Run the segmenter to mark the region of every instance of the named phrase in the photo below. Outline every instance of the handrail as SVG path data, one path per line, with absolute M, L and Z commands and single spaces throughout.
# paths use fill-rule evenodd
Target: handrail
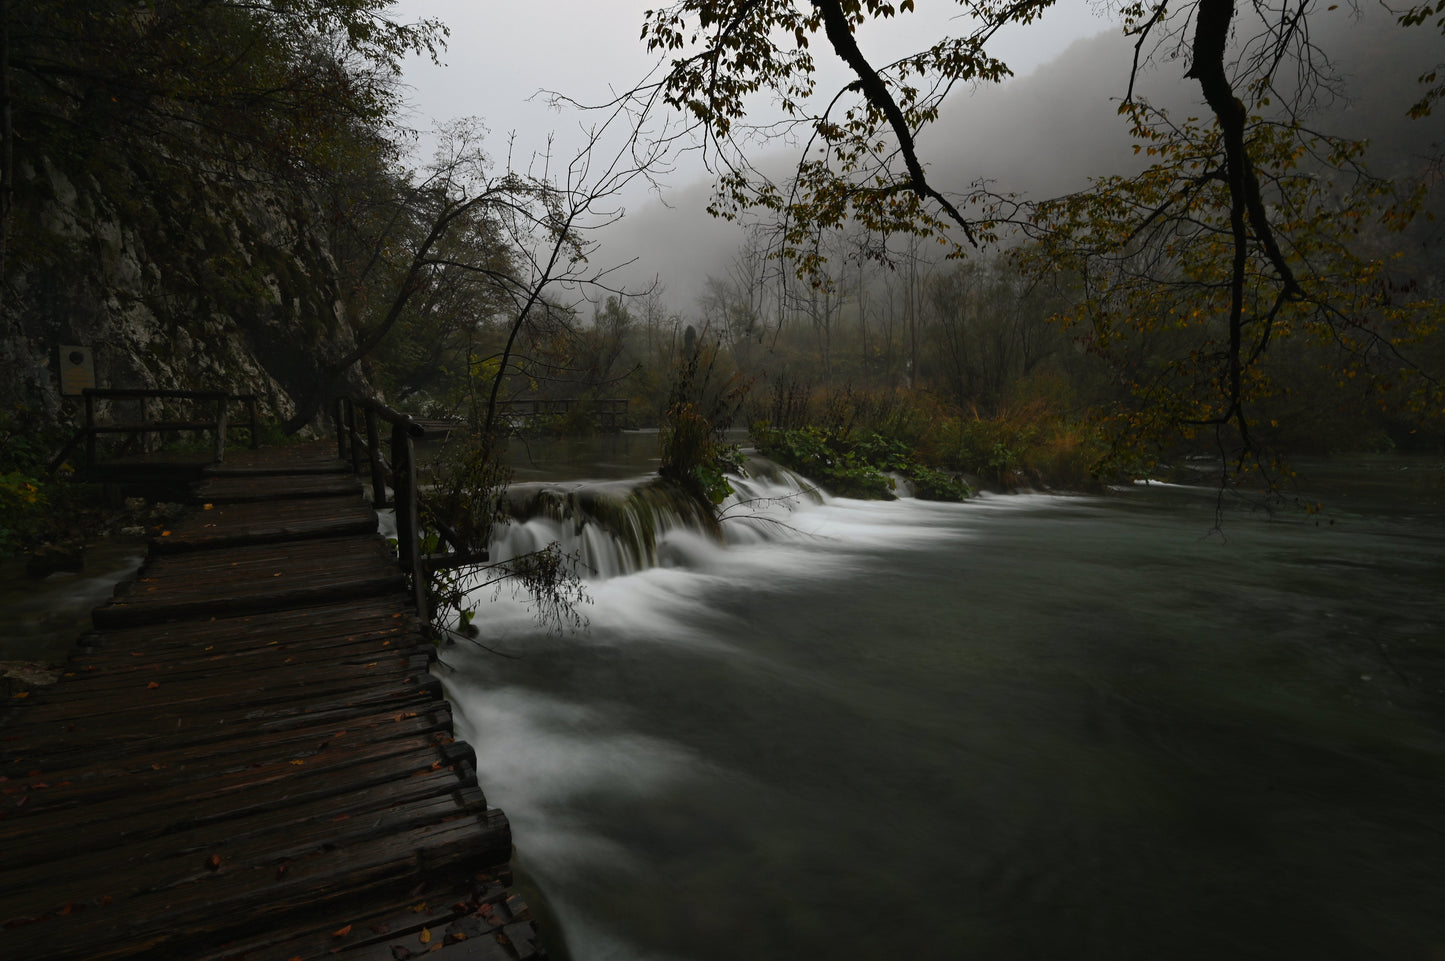
M 218 463 L 223 460 L 227 441 L 228 407 L 231 402 L 244 402 L 248 413 L 246 420 L 237 426 L 249 431 L 251 449 L 256 449 L 260 442 L 255 394 L 239 394 L 218 390 L 155 389 L 145 388 L 86 388 L 82 393 L 85 406 L 85 422 L 47 466 L 53 474 L 77 447 L 85 443 L 85 469 L 93 469 L 97 463 L 97 441 L 100 434 L 142 434 L 176 430 L 211 430 L 215 433 L 214 461 Z M 143 406 L 139 421 L 127 424 L 97 424 L 96 400 L 138 400 L 143 402 L 151 399 L 177 399 L 215 402 L 215 417 L 203 419 L 196 417 L 172 420 L 146 420 Z
M 570 413 L 574 405 L 585 404 L 598 428 L 620 430 L 626 426 L 629 403 L 628 398 L 592 398 L 585 400 L 578 398 L 549 399 L 545 398 L 515 398 L 497 401 L 498 412 L 509 416 L 535 419 L 544 417 L 565 416 Z
M 420 509 L 423 503 L 418 486 L 414 441 L 446 431 L 430 431 L 411 417 L 371 398 L 338 396 L 333 414 L 336 429 L 338 458 L 350 462 L 354 473 L 363 473 L 362 457 L 371 476 L 373 505 L 379 508 L 388 506 L 388 479 L 391 487 L 390 503 L 396 514 L 398 564 L 411 578 L 417 614 L 429 623 L 433 614 L 427 592 L 432 571 L 487 561 L 488 551 L 465 544 L 453 529 L 436 518 L 439 543 L 449 545 L 450 551 L 426 552 L 421 542 Z M 378 420 L 391 424 L 389 460 L 381 450 Z M 363 413 L 358 426 L 357 410 Z

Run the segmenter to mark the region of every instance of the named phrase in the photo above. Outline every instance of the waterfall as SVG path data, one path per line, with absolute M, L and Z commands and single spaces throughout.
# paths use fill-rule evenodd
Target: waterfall
M 577 559 L 580 574 L 588 579 L 608 579 L 656 567 L 676 565 L 701 545 L 720 546 L 731 543 L 756 543 L 790 536 L 789 516 L 801 507 L 823 502 L 823 495 L 803 478 L 765 462 L 750 461 L 751 476 L 729 476 L 734 491 L 713 514 L 679 489 L 655 478 L 589 483 L 514 485 L 508 496 L 512 521 L 498 526 L 489 549 L 494 564 L 545 548 L 555 542 L 563 552 Z

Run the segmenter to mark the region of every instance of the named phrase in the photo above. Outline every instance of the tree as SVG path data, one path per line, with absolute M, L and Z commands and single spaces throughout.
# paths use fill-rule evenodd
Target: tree
M 185 176 L 216 180 L 295 184 L 334 166 L 344 145 L 337 133 L 355 127 L 374 129 L 388 124 L 401 101 L 395 82 L 407 54 L 435 55 L 447 31 L 436 21 L 402 24 L 386 15 L 392 0 L 301 0 L 297 2 L 230 0 L 158 0 L 141 6 L 122 0 L 4 2 L 0 7 L 0 235 L 8 236 L 18 165 L 146 149 L 148 160 L 183 168 Z M 5 245 L 0 242 L 0 277 L 5 274 Z
M 1136 41 L 1133 62 L 1120 65 L 1127 92 L 1120 110 L 1154 163 L 1138 178 L 1108 178 L 1081 196 L 1036 205 L 992 196 L 979 186 L 948 194 L 932 181 L 917 143 L 958 83 L 1002 81 L 1009 66 L 988 52 L 989 41 L 1006 25 L 1030 25 L 1046 13 L 1053 0 L 960 0 L 965 31 L 886 64 L 871 62 L 858 43 L 859 26 L 913 12 L 913 0 L 686 0 L 649 13 L 642 33 L 649 47 L 670 58 L 653 94 L 695 118 L 707 156 L 719 175 L 711 211 L 729 217 L 751 208 L 777 216 L 785 225 L 786 252 L 814 274 L 820 258 L 808 248 L 814 233 L 853 220 L 869 230 L 938 239 L 956 256 L 997 237 L 1005 225 L 1021 226 L 1040 242 L 1038 267 L 1078 271 L 1087 289 L 1077 317 L 1093 324 L 1095 347 L 1106 351 L 1119 327 L 1137 323 L 1193 325 L 1180 339 L 1182 353 L 1151 357 L 1135 381 L 1142 402 L 1124 424 L 1153 434 L 1209 429 L 1240 468 L 1259 455 L 1254 403 L 1275 389 L 1265 367 L 1269 346 L 1297 332 L 1332 339 L 1354 359 L 1339 369 L 1345 381 L 1384 357 L 1379 390 L 1398 393 L 1401 377 L 1417 388 L 1405 398 L 1422 413 L 1440 410 L 1440 380 L 1407 360 L 1404 348 L 1433 333 L 1434 305 L 1380 293 L 1390 286 L 1381 257 L 1358 249 L 1354 229 L 1372 219 L 1390 230 L 1409 222 L 1420 194 L 1369 177 L 1359 146 L 1316 134 L 1304 125 L 1314 92 L 1333 79 L 1309 28 L 1325 12 L 1309 0 L 1197 0 L 1175 5 L 1137 0 L 1115 8 L 1126 33 Z M 1161 60 L 1180 55 L 1185 79 L 1197 85 L 1206 120 L 1179 120 L 1150 105 L 1138 89 L 1143 65 Z M 790 181 L 776 184 L 748 162 L 747 144 L 784 135 L 804 144 Z M 813 42 L 821 38 L 850 71 L 851 81 L 830 95 L 816 90 Z M 784 119 L 770 126 L 751 124 L 748 113 L 762 91 L 773 95 Z M 1445 6 L 1420 5 L 1399 16 L 1402 24 L 1445 23 Z M 1436 86 L 1414 108 L 1425 113 L 1440 93 Z

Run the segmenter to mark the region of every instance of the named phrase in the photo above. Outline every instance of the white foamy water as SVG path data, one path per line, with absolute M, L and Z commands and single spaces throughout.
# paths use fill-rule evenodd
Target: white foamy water
M 1429 826 L 1438 815 L 1445 738 L 1420 700 L 1411 647 L 1444 635 L 1436 583 L 1444 538 L 1421 537 L 1419 522 L 1333 528 L 1272 521 L 1241 511 L 1227 521 L 1228 540 L 1200 537 L 1217 520 L 1211 492 L 1153 486 L 1106 497 L 984 496 L 962 505 L 806 498 L 792 481 L 741 481 L 738 506 L 726 511 L 721 542 L 684 523 L 660 523 L 648 564 L 616 560 L 598 523 L 529 521 L 526 537 L 537 546 L 559 534 L 590 555 L 586 631 L 548 636 L 509 594 L 480 606 L 481 641 L 500 654 L 461 644 L 442 652 L 461 735 L 478 750 L 481 787 L 513 822 L 519 873 L 547 908 L 544 936 L 577 961 L 934 957 L 1118 959 L 1252 957 L 1242 944 L 1286 945 L 1292 957 L 1426 956 L 1445 936 L 1433 894 L 1445 848 Z

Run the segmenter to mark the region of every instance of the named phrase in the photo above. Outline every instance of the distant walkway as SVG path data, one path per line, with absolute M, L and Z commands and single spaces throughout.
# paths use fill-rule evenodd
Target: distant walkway
M 442 950 L 443 960 L 540 958 L 528 910 L 509 888 L 509 824 L 477 788 L 474 751 L 454 739 L 450 709 L 428 668 L 433 652 L 416 618 L 405 583 L 377 530 L 375 515 L 331 443 L 230 453 L 199 487 L 197 506 L 154 542 L 137 578 L 92 615 L 97 632 L 84 637 L 61 682 L 0 707 L 0 815 L 0 953 L 14 959 L 332 959 L 394 961 Z

